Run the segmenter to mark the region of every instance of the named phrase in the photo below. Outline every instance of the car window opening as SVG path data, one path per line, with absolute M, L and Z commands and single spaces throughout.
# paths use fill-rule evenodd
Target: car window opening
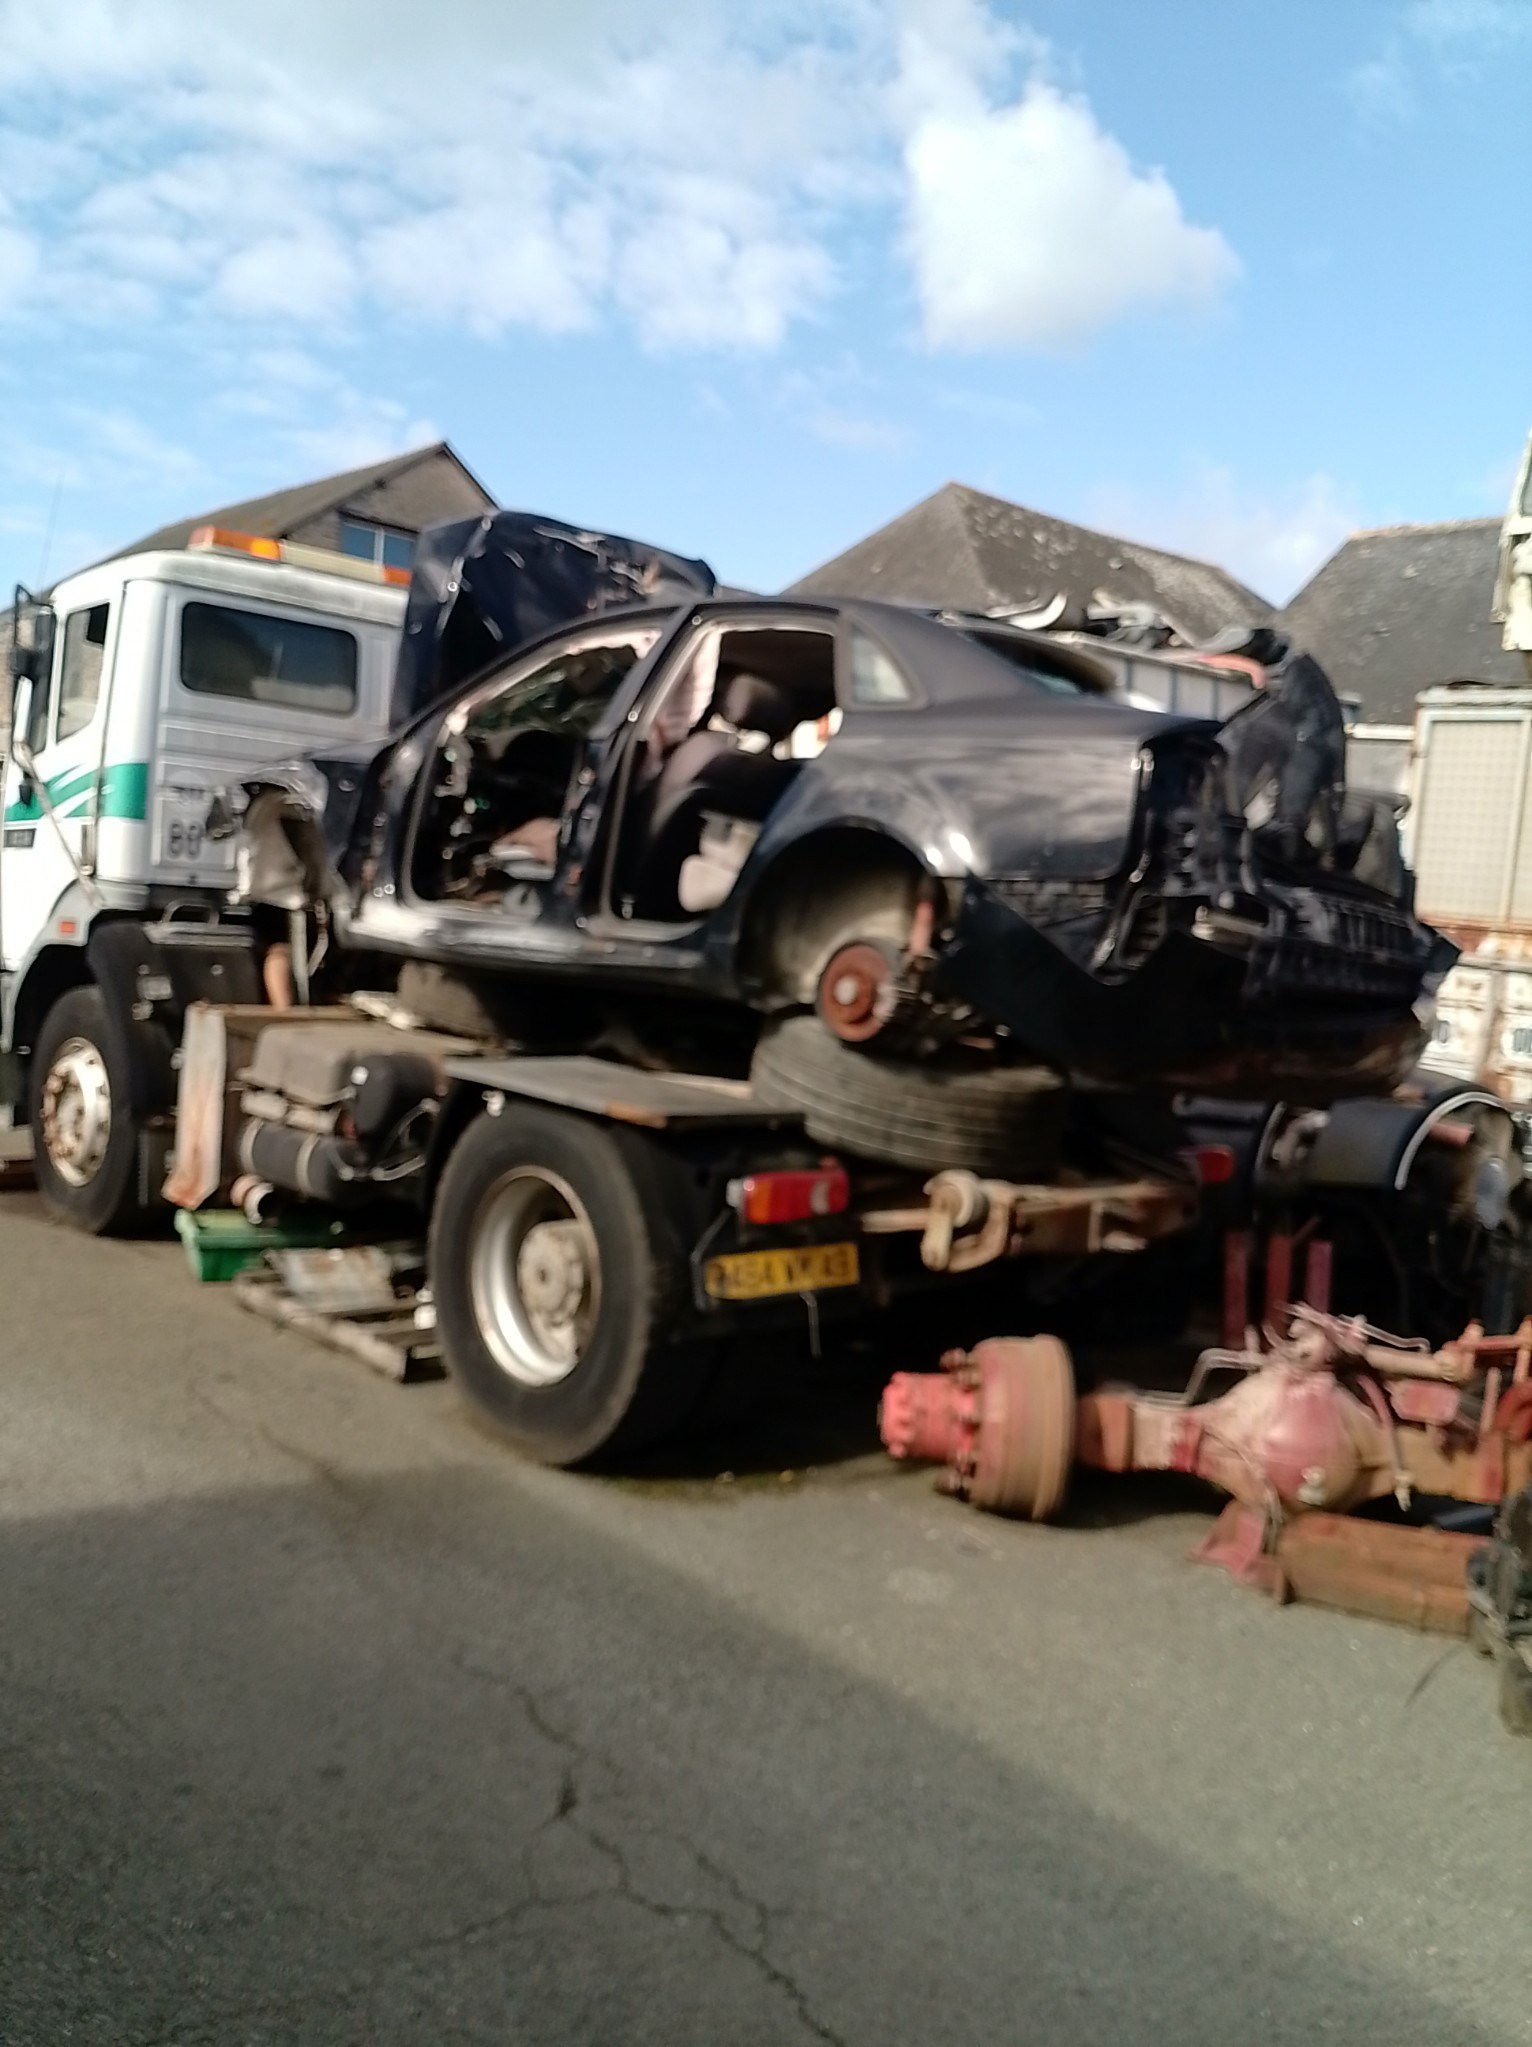
M 1105 679 L 1099 682 L 1091 681 L 1081 662 L 1064 654 L 1050 662 L 1048 650 L 1038 648 L 1034 641 L 1003 630 L 988 630 L 979 626 L 964 624 L 957 627 L 964 637 L 1004 660 L 1030 685 L 1046 694 L 1069 697 L 1107 694 L 1109 685 Z
M 835 698 L 834 637 L 826 630 L 780 627 L 738 629 L 708 627 L 689 643 L 640 730 L 631 767 L 615 865 L 613 897 L 622 915 L 644 921 L 676 922 L 707 914 L 726 901 L 768 817 L 809 759 L 816 757 L 839 729 L 841 717 Z
M 411 872 L 413 893 L 424 899 L 490 905 L 502 902 L 518 883 L 548 880 L 555 868 L 561 824 L 585 744 L 623 681 L 655 642 L 657 631 L 647 630 L 610 642 L 568 651 L 478 695 L 454 712 L 443 729 L 417 833 Z

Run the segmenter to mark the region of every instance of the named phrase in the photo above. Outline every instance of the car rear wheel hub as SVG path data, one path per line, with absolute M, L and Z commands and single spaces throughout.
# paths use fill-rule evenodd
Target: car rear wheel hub
M 594 1232 L 583 1204 L 568 1183 L 546 1169 L 527 1167 L 508 1173 L 485 1196 L 471 1230 L 468 1263 L 475 1314 L 482 1337 L 496 1363 L 512 1378 L 529 1387 L 547 1387 L 562 1381 L 577 1367 L 593 1332 L 600 1305 L 600 1261 Z
M 819 980 L 816 1007 L 823 1023 L 844 1042 L 861 1043 L 879 1035 L 898 1007 L 898 959 L 892 952 L 870 942 L 862 941 L 842 946 L 828 962 Z
M 59 1047 L 44 1082 L 42 1093 L 42 1139 L 51 1165 L 60 1178 L 73 1187 L 84 1187 L 101 1171 L 110 1139 L 112 1123 L 111 1089 L 105 1062 L 99 1049 L 87 1039 L 74 1036 Z

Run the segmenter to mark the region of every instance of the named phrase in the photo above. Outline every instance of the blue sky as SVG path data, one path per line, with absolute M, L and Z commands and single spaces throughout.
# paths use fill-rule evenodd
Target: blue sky
M 1216 559 L 1280 602 L 1352 527 L 1501 512 L 1531 415 L 1532 0 L 892 0 L 462 0 L 429 17 L 403 0 L 267 0 L 248 10 L 160 0 L 0 0 L 0 580 L 57 575 L 167 519 L 445 435 L 502 501 L 705 554 L 728 580 L 776 588 L 953 477 L 1048 511 Z

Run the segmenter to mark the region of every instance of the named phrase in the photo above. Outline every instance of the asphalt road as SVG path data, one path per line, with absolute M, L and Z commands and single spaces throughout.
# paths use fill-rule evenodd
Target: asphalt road
M 715 1474 L 606 1482 L 530 1469 L 469 1427 L 448 1385 L 397 1388 L 246 1317 L 219 1288 L 192 1284 L 175 1245 L 86 1243 L 46 1225 L 30 1195 L 0 1195 L 0 2040 L 4 2045 L 316 2043 L 1041 2043 L 1508 2042 L 1532 2039 L 1532 1750 L 1499 1731 L 1489 1678 L 1464 1649 L 1311 1610 L 1278 1610 L 1182 1558 L 1205 1519 L 1183 1496 L 1103 1483 L 1053 1530 L 982 1521 L 873 1454 L 869 1368 L 753 1363 L 682 1460 Z

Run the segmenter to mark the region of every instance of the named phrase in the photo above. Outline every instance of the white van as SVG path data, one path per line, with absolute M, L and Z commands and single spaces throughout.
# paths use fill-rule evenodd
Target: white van
M 10 741 L 0 789 L 0 1122 L 30 1123 L 40 1189 L 53 1210 L 95 1232 L 130 1223 L 157 1195 L 169 1142 L 174 1095 L 173 1054 L 187 1002 L 258 1000 L 249 932 L 224 907 L 233 878 L 234 836 L 209 837 L 209 809 L 263 763 L 302 753 L 373 745 L 384 738 L 409 574 L 316 549 L 204 527 L 182 549 L 126 555 L 61 581 L 43 602 L 17 592 Z

